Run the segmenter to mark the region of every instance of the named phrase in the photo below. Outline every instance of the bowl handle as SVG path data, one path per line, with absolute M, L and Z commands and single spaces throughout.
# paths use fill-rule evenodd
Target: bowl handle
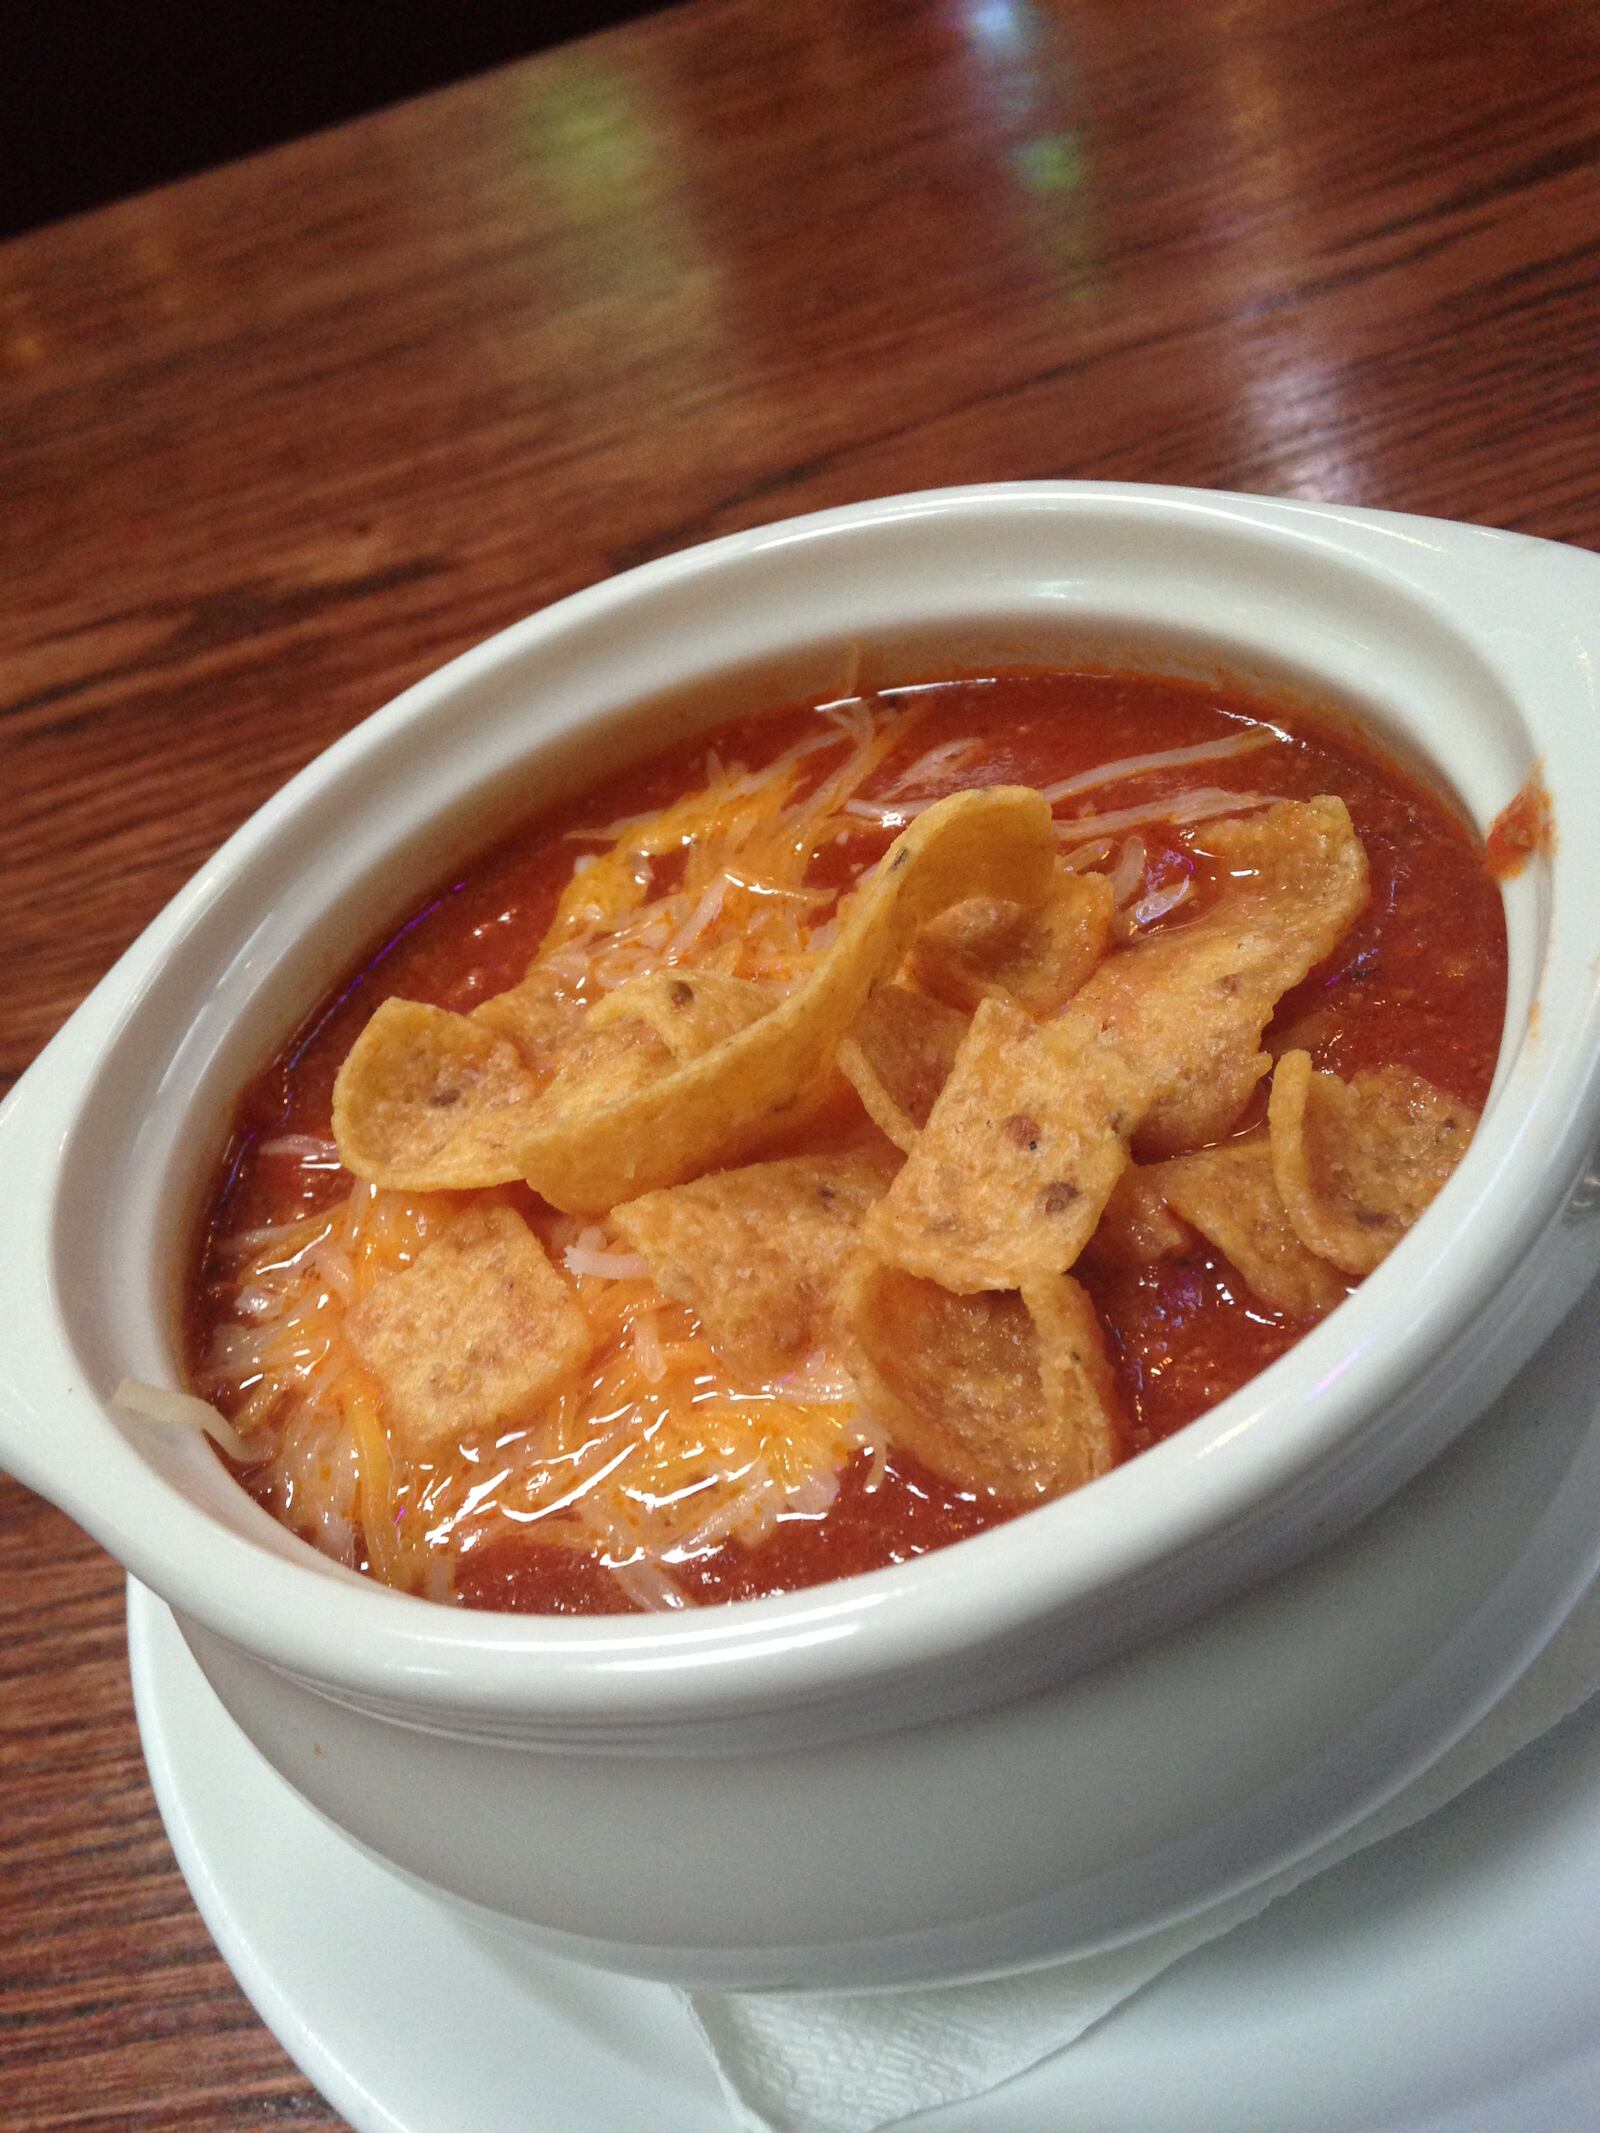
M 7 1326 L 0 1357 L 0 1465 L 32 1489 L 72 1513 L 79 1467 L 74 1432 L 64 1427 L 68 1403 L 94 1396 L 66 1338 L 56 1291 L 52 1246 L 63 1152 L 80 1091 L 83 1067 L 115 1014 L 98 994 L 79 1009 L 0 1102 L 0 1296 L 5 1299 Z

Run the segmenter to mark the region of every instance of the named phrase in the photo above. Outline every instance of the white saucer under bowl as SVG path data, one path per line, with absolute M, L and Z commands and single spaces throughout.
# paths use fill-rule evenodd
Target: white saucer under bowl
M 1579 2133 L 1600 2091 L 1600 1700 L 1421 1826 L 1353 1858 L 1161 1977 L 1068 2052 L 980 2100 L 916 2120 L 921 2133 L 1373 2133 Z M 245 1741 L 204 1682 L 162 1602 L 130 1586 L 130 1641 L 140 1724 L 165 1824 L 206 1924 L 259 2013 L 302 2070 L 359 2133 L 617 2133 L 734 2133 L 735 2124 L 677 1993 L 508 1947 L 374 1861 L 308 1807 Z
M 1074 2133 L 1570 2133 L 1592 2122 L 1600 2064 L 1600 1705 L 1596 1703 L 1417 1830 L 1365 1852 L 1161 1978 L 1066 2054 L 983 2100 L 919 2120 L 932 2133 Z M 359 2133 L 429 2133 L 458 2124 L 469 2093 L 473 2133 L 586 2133 L 648 2123 L 654 2133 L 717 2133 L 733 2124 L 680 1999 L 669 1989 L 588 1970 L 476 1928 L 466 1913 L 400 1879 L 324 1821 L 261 1759 L 221 1708 L 161 1602 L 130 1585 L 130 1644 L 136 1701 L 154 1785 L 180 1863 L 216 1941 L 270 2028 Z M 1370 1799 L 1416 1773 L 1421 1709 L 1431 1761 L 1481 1713 L 1483 1680 L 1509 1686 L 1590 1580 L 1600 1542 L 1600 1292 L 1594 1292 L 1467 1437 L 1387 1508 L 1324 1555 L 1182 1634 L 1182 1669 L 1169 1676 L 1164 1646 L 1118 1665 L 1130 1714 L 1177 1679 L 1196 1691 L 1196 1765 L 1235 1753 L 1242 1731 L 1277 1745 L 1254 1794 L 1216 1840 L 1237 1845 L 1322 1783 L 1341 1800 L 1341 1751 L 1366 1772 Z M 1314 1739 L 1279 1725 L 1275 1702 L 1300 1710 L 1320 1693 L 1337 1722 Z M 1284 1634 L 1297 1623 L 1297 1681 L 1286 1689 Z M 1365 1666 L 1353 1663 L 1352 1620 L 1373 1646 Z M 1261 1871 L 1278 1862 L 1258 1831 Z

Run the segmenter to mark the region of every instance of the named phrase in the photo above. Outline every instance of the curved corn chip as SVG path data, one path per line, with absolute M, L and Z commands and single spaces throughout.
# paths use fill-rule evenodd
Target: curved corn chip
M 378 1008 L 339 1069 L 333 1095 L 333 1129 L 343 1165 L 355 1175 L 384 1186 L 426 1179 L 428 1189 L 464 1189 L 510 1182 L 521 1176 L 517 1136 L 543 1086 L 512 1041 L 471 1018 L 417 1002 L 389 999 Z
M 694 1058 L 746 1027 L 774 1004 L 769 987 L 717 971 L 665 969 L 628 980 L 597 1002 L 588 1015 L 592 1030 L 620 1019 L 632 1018 L 650 1024 L 678 1063 Z
M 342 1067 L 335 1092 L 335 1139 L 354 1174 L 407 1189 L 500 1182 L 519 1174 L 563 1212 L 602 1211 L 643 1191 L 674 1184 L 735 1158 L 780 1127 L 827 1075 L 839 1042 L 878 979 L 899 965 L 915 932 L 951 903 L 979 893 L 1025 900 L 1042 894 L 1055 862 L 1049 805 L 1031 789 L 998 787 L 960 793 L 932 806 L 905 830 L 841 910 L 836 941 L 802 987 L 742 1030 L 640 1088 L 586 1092 L 566 1064 L 538 1107 L 500 1099 L 484 1121 L 484 1161 L 472 1175 L 465 1119 L 457 1138 L 408 1113 L 431 1102 L 436 1079 L 395 1055 L 399 1024 L 364 1031 Z M 464 1060 L 485 1037 L 464 1017 L 452 1017 L 472 1038 L 457 1037 Z M 504 1129 L 515 1112 L 515 1170 L 507 1172 Z M 436 1057 L 449 1051 L 439 1030 L 430 1033 Z
M 483 1001 L 470 1012 L 469 1020 L 511 1040 L 530 1067 L 546 1073 L 553 1068 L 585 1019 L 586 1011 L 580 1003 L 555 991 L 548 972 L 535 965 L 519 984 Z
M 561 1070 L 581 1048 L 582 1034 L 627 1019 L 648 1024 L 664 1042 L 672 1060 L 692 1058 L 751 1022 L 773 1003 L 770 988 L 716 971 L 666 969 L 628 980 L 588 1008 L 555 989 L 548 971 L 536 962 L 519 984 L 478 1004 L 469 1018 L 511 1040 L 532 1066 Z
M 1265 1132 L 1162 1162 L 1144 1173 L 1172 1210 L 1221 1251 L 1260 1300 L 1272 1308 L 1295 1316 L 1320 1317 L 1346 1298 L 1347 1288 L 1327 1262 L 1307 1249 L 1289 1219 L 1275 1179 L 1272 1154 Z
M 1079 988 L 1105 953 L 1116 907 L 1111 880 L 1098 873 L 1081 874 L 1058 866 L 1045 899 L 1036 904 L 973 898 L 955 906 L 925 927 L 911 949 L 911 971 L 926 991 L 956 1009 L 972 1013 L 984 998 L 1007 999 L 1037 1018 L 1055 1013 Z
M 840 1305 L 849 1331 L 852 1366 L 864 1398 L 896 1438 L 933 1470 L 956 1483 L 1013 1497 L 1042 1498 L 1080 1486 L 1114 1464 L 1116 1435 L 1114 1386 L 1099 1324 L 1085 1291 L 1068 1277 L 1052 1277 L 1018 1292 L 954 1295 L 938 1285 L 861 1255 L 846 1274 Z
M 912 1150 L 952 1069 L 969 1024 L 967 1016 L 904 986 L 890 982 L 876 989 L 839 1047 L 838 1064 L 876 1125 L 902 1150 Z
M 627 1012 L 604 1016 L 596 1009 L 586 1014 L 567 1048 L 560 1054 L 545 1093 L 546 1104 L 560 1104 L 580 1090 L 584 1102 L 619 1100 L 650 1084 L 675 1065 L 674 1053 L 650 1020 Z
M 891 1150 L 878 1148 L 790 1158 L 722 1171 L 624 1203 L 613 1211 L 612 1224 L 646 1260 L 658 1288 L 697 1313 L 713 1346 L 734 1363 L 759 1372 L 780 1373 L 791 1369 L 830 1332 L 834 1294 L 867 1209 L 885 1190 L 897 1165 Z
M 607 1106 L 580 1101 L 530 1117 L 521 1146 L 524 1177 L 556 1207 L 573 1212 L 596 1210 L 725 1164 L 783 1125 L 830 1069 L 841 1037 L 859 1013 L 875 981 L 898 966 L 914 933 L 937 911 L 974 892 L 1037 895 L 1054 862 L 1048 803 L 1023 787 L 959 793 L 929 809 L 904 831 L 842 909 L 836 941 L 806 983 L 749 1027 L 630 1098 Z
M 1467 1147 L 1480 1115 L 1404 1069 L 1391 1067 L 1355 1075 L 1348 1083 L 1329 1073 L 1314 1073 L 1308 1053 L 1285 1052 L 1274 1073 L 1268 1111 L 1271 1156 L 1277 1184 L 1293 1227 L 1307 1248 L 1354 1277 L 1375 1268 L 1438 1193 Z

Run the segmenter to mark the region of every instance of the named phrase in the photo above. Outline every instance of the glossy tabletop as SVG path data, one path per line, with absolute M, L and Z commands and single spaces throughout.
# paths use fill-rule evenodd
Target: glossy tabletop
M 604 574 L 719 532 L 883 492 L 968 481 L 1065 475 L 1211 485 L 1467 518 L 1600 546 L 1600 7 L 1591 0 L 794 0 L 691 0 L 649 19 L 262 157 L 0 246 L 0 1090 L 206 855 L 296 767 L 415 677 L 509 621 Z M 54 1512 L 0 1476 L 0 2123 L 11 2133 L 338 2127 L 254 2017 L 211 1948 L 161 1836 L 131 1720 L 120 1573 Z

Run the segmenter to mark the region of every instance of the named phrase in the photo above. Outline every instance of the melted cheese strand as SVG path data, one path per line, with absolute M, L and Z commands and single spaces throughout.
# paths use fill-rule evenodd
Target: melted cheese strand
M 1258 724 L 1237 735 L 1207 743 L 1139 755 L 1104 764 L 1041 789 L 1052 806 L 1069 797 L 1138 776 L 1197 763 L 1231 758 L 1288 739 L 1272 727 Z

